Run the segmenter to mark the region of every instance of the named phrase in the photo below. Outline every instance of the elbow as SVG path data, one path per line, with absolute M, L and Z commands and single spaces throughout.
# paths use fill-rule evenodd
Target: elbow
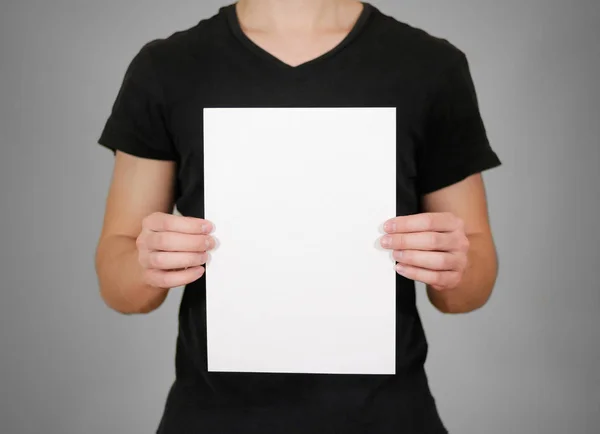
M 481 309 L 487 304 L 491 296 L 493 287 L 482 288 L 474 294 L 467 296 L 458 292 L 453 294 L 451 290 L 446 293 L 441 293 L 435 294 L 435 290 L 429 290 L 431 304 L 441 313 L 451 315 L 466 314 Z
M 450 315 L 456 315 L 469 313 L 481 309 L 488 301 L 483 301 L 481 302 L 462 303 L 458 302 L 454 303 L 450 302 L 442 303 L 433 303 L 434 306 L 440 313 Z
M 153 303 L 149 301 L 145 302 L 135 302 L 117 294 L 123 291 L 108 288 L 105 286 L 100 285 L 100 296 L 105 305 L 110 309 L 120 314 L 129 316 L 134 315 L 143 315 L 151 313 L 159 307 L 161 303 Z
M 95 262 L 95 268 L 100 296 L 105 305 L 110 309 L 122 315 L 137 315 L 150 313 L 157 309 L 162 303 L 165 297 L 148 290 L 145 286 L 126 276 L 122 276 L 118 279 L 119 274 L 115 267 L 108 267 L 107 260 L 101 260 L 107 256 L 100 255 L 100 245 L 96 251 Z
M 99 287 L 100 299 L 104 302 L 105 306 L 113 311 L 123 315 L 132 315 L 141 313 L 141 309 L 129 302 L 125 303 L 121 297 L 116 297 L 115 294 L 117 291 L 107 286 L 100 283 Z
M 460 285 L 454 289 L 446 291 L 438 291 L 428 287 L 428 294 L 431 302 L 437 310 L 444 314 L 463 314 L 472 312 L 480 309 L 487 305 L 493 292 L 495 286 L 498 273 L 498 267 L 496 261 L 493 267 L 489 272 L 479 276 L 480 278 L 471 280 L 464 285 Z

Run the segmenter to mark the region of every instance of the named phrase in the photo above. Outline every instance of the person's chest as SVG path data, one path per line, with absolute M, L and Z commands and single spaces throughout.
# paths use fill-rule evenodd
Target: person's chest
M 383 60 L 376 55 L 340 56 L 327 63 L 314 67 L 309 63 L 306 68 L 266 68 L 258 61 L 242 61 L 237 57 L 223 52 L 205 61 L 189 58 L 176 67 L 166 83 L 167 123 L 176 149 L 183 158 L 202 152 L 204 125 L 204 108 L 217 108 L 340 107 L 393 107 L 396 111 L 396 133 L 399 157 L 411 160 L 423 131 L 425 106 L 427 95 L 423 82 L 411 68 L 389 60 Z M 372 137 L 378 137 L 375 131 Z
M 189 58 L 172 68 L 173 73 L 166 83 L 167 123 L 174 145 L 183 163 L 180 169 L 180 181 L 183 187 L 198 189 L 203 181 L 204 165 L 204 110 L 208 108 L 278 108 L 393 107 L 396 112 L 396 150 L 398 203 L 414 212 L 417 200 L 414 190 L 414 181 L 417 174 L 417 152 L 424 125 L 423 119 L 427 95 L 423 81 L 410 66 L 395 63 L 379 54 L 363 52 L 361 56 L 343 55 L 314 67 L 309 63 L 307 68 L 268 68 L 258 60 L 242 58 L 224 50 L 206 60 Z M 377 140 L 378 132 L 373 130 L 373 140 Z M 365 143 L 364 148 L 368 153 L 369 143 Z M 233 120 L 229 128 L 237 128 Z

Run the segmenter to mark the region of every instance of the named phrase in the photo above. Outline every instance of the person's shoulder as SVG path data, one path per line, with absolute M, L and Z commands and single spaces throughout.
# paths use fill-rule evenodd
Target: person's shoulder
M 385 13 L 374 7 L 377 21 L 377 29 L 379 33 L 378 40 L 383 42 L 389 51 L 390 55 L 394 56 L 404 63 L 409 63 L 420 69 L 435 70 L 449 66 L 465 58 L 465 54 L 459 47 L 442 36 L 436 35 L 422 28 L 411 25 L 406 22 Z
M 188 57 L 197 57 L 212 51 L 219 50 L 218 42 L 223 40 L 226 35 L 227 27 L 223 13 L 220 9 L 219 12 L 209 17 L 202 19 L 194 25 L 183 29 L 177 30 L 168 35 L 154 38 L 143 44 L 140 50 L 140 54 L 152 59 L 156 64 L 170 64 L 183 61 Z

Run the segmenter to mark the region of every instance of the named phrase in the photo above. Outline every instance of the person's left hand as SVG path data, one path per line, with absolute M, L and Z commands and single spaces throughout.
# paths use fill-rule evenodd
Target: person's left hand
M 392 218 L 383 225 L 386 235 L 382 237 L 381 242 L 382 247 L 393 250 L 393 257 L 397 262 L 396 269 L 398 273 L 407 278 L 422 282 L 438 290 L 446 290 L 456 288 L 461 281 L 468 262 L 469 240 L 465 234 L 463 221 L 450 213 L 422 213 L 413 215 Z

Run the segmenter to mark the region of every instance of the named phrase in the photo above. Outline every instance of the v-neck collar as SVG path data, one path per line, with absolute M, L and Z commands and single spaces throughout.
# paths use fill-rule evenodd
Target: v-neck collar
M 336 55 L 349 45 L 360 33 L 364 28 L 372 12 L 372 6 L 366 2 L 362 2 L 363 8 L 358 18 L 349 33 L 333 48 L 315 58 L 304 62 L 296 66 L 288 64 L 260 46 L 250 39 L 243 30 L 240 23 L 236 8 L 236 3 L 231 4 L 222 8 L 232 32 L 241 43 L 255 55 L 277 68 L 292 73 L 297 73 L 309 70 L 315 67 Z

